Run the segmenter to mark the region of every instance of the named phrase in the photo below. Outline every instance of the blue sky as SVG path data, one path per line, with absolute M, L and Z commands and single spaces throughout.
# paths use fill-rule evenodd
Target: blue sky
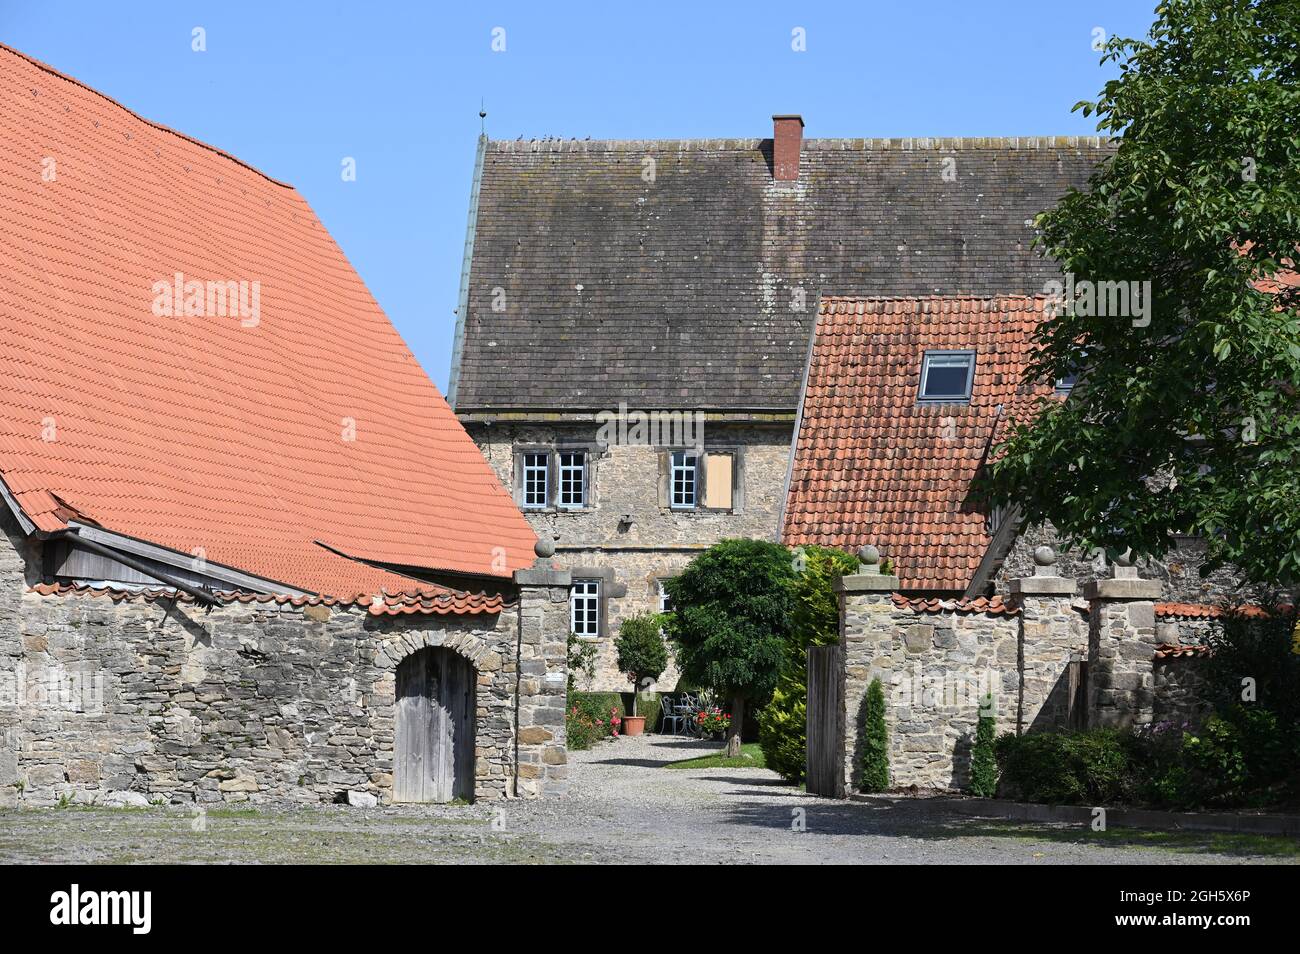
M 85 82 L 147 117 L 227 150 L 275 178 L 290 182 L 306 197 L 441 390 L 446 387 L 481 100 L 491 137 L 661 138 L 769 136 L 773 112 L 800 112 L 809 137 L 1091 134 L 1094 124 L 1069 110 L 1077 100 L 1094 97 L 1112 70 L 1101 68 L 1091 42 L 1098 27 L 1110 35 L 1143 35 L 1156 0 L 950 2 L 738 3 L 520 3 L 516 4 L 201 2 L 0 0 L 0 40 Z M 344 156 L 356 158 L 356 182 L 340 176 Z M 206 31 L 206 52 L 192 51 L 193 28 Z M 493 29 L 505 29 L 505 51 L 492 51 Z M 794 28 L 804 29 L 806 50 L 791 49 Z

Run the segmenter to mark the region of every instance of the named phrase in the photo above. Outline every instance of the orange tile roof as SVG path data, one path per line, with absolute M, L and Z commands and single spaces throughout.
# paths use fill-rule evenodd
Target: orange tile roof
M 344 597 L 400 589 L 444 592 L 357 560 L 497 577 L 530 564 L 535 535 L 350 264 L 301 195 L 222 152 L 143 119 L 102 95 L 9 48 L 0 47 L 0 323 L 0 478 L 40 531 L 59 531 L 73 518 L 180 552 L 308 591 Z M 159 296 L 176 274 L 202 282 L 247 282 L 246 313 L 204 317 L 158 317 Z
M 508 605 L 500 594 L 472 593 L 438 588 L 437 592 L 398 594 L 378 594 L 345 599 L 316 596 L 300 597 L 272 594 L 255 594 L 233 590 L 215 592 L 213 596 L 219 604 L 242 603 L 271 603 L 299 608 L 305 606 L 337 606 L 342 608 L 363 605 L 371 615 L 398 615 L 415 613 L 440 615 L 461 614 L 499 613 Z M 85 583 L 34 584 L 29 590 L 42 596 L 87 596 L 106 597 L 115 602 L 195 602 L 192 596 L 165 588 L 96 587 Z
M 1155 604 L 1155 612 L 1158 617 L 1208 620 L 1221 618 L 1225 616 L 1237 616 L 1251 618 L 1269 618 L 1273 613 L 1286 614 L 1294 609 L 1288 605 L 1280 605 L 1271 610 L 1264 606 L 1252 604 L 1242 604 L 1228 607 L 1202 604 L 1194 604 L 1169 602 Z
M 1158 659 L 1190 657 L 1212 655 L 1212 647 L 1202 644 L 1181 644 L 1161 643 L 1154 648 L 1154 657 Z
M 970 484 L 990 446 L 1000 407 L 1018 417 L 1040 397 L 1051 398 L 1051 385 L 1029 390 L 1021 380 L 1032 351 L 1031 333 L 1043 317 L 1044 297 L 940 297 L 918 298 L 823 298 L 807 376 L 782 535 L 787 544 L 815 543 L 850 549 L 871 542 L 893 561 L 903 590 L 965 590 L 990 542 L 985 515 L 967 501 Z M 967 348 L 977 353 L 970 404 L 919 404 L 917 398 L 924 351 Z
M 895 606 L 923 613 L 942 613 L 946 612 L 983 614 L 990 615 L 1018 615 L 1020 611 L 1017 606 L 1005 602 L 1001 596 L 989 598 L 982 597 L 971 599 L 951 599 L 945 600 L 934 598 L 914 597 L 910 598 L 897 592 L 890 596 Z

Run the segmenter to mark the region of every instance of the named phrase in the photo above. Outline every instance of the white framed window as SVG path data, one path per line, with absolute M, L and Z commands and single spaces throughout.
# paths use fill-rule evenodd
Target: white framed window
M 949 403 L 964 403 L 970 401 L 975 367 L 975 352 L 967 350 L 957 351 L 936 350 L 924 352 L 918 399 L 922 402 Z
M 670 473 L 670 506 L 675 509 L 694 509 L 696 505 L 698 476 L 698 456 L 694 451 L 672 451 Z
M 1057 379 L 1055 383 L 1055 392 L 1058 394 L 1066 394 L 1070 393 L 1077 383 L 1079 375 L 1077 371 L 1068 374 Z
M 558 506 L 565 509 L 579 509 L 585 506 L 586 484 L 586 453 L 582 451 L 561 451 L 558 455 L 559 464 L 558 471 L 559 489 Z
M 658 612 L 663 613 L 668 613 L 673 611 L 673 606 L 671 598 L 665 587 L 667 580 L 662 578 L 657 580 Z
M 600 581 L 595 579 L 573 580 L 571 588 L 571 630 L 576 637 L 595 638 L 600 635 Z
M 528 452 L 523 455 L 523 506 L 527 509 L 545 509 L 548 503 L 548 454 L 544 452 Z

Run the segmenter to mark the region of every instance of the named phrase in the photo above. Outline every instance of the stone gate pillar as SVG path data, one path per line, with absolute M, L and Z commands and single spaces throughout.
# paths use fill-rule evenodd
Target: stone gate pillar
M 1076 580 L 1059 576 L 1057 572 L 1057 555 L 1051 547 L 1041 546 L 1034 551 L 1034 576 L 1011 580 L 1009 584 L 1010 601 L 1020 609 L 1018 666 L 1020 673 L 1020 693 L 1016 722 L 1018 735 L 1028 730 L 1061 729 L 1066 727 L 1071 701 L 1066 675 L 1071 659 L 1086 650 L 1087 636 L 1081 617 L 1071 604 L 1076 592 Z
M 513 579 L 518 589 L 518 694 L 516 702 L 516 722 L 515 795 L 523 797 L 564 794 L 568 787 L 565 721 L 567 678 L 567 638 L 571 627 L 569 607 L 571 572 L 551 562 L 555 549 L 554 541 L 544 538 L 535 545 L 537 559 L 532 567 L 515 571 Z
M 840 604 L 840 640 L 844 678 L 843 705 L 843 790 L 838 793 L 842 798 L 859 787 L 859 769 L 861 754 L 859 740 L 865 696 L 872 677 L 876 675 L 887 676 L 876 667 L 878 656 L 889 660 L 895 629 L 891 616 L 894 608 L 890 595 L 898 589 L 898 577 L 880 573 L 880 553 L 874 546 L 865 546 L 858 550 L 862 565 L 859 573 L 838 578 L 834 585 Z
M 1125 727 L 1148 724 L 1153 720 L 1155 691 L 1153 667 L 1154 653 L 1158 640 L 1156 633 L 1155 602 L 1162 594 L 1160 581 L 1140 579 L 1131 554 L 1127 553 L 1114 561 L 1112 578 L 1089 583 L 1083 592 L 1090 605 L 1088 653 L 1088 727 Z

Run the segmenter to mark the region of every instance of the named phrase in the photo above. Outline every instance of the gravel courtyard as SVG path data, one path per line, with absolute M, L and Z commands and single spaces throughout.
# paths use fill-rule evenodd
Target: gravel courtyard
M 568 799 L 497 804 L 361 809 L 333 806 L 275 810 L 234 805 L 211 808 L 201 816 L 184 807 L 121 809 L 78 807 L 0 811 L 0 863 L 256 862 L 655 863 L 985 863 L 1008 864 L 1296 862 L 1298 846 L 1286 840 L 1117 830 L 1099 834 L 1078 827 L 1003 823 L 958 816 L 922 799 L 898 806 L 836 802 L 810 797 L 762 769 L 665 769 L 665 763 L 715 751 L 716 746 L 662 737 L 622 738 L 572 755 L 573 792 Z

